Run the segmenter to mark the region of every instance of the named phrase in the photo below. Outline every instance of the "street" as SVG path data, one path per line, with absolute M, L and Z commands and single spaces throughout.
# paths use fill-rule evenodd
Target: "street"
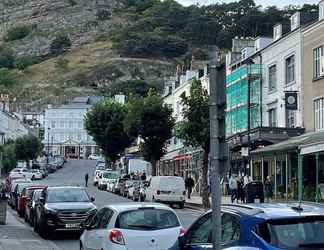
M 132 202 L 132 201 L 105 191 L 101 191 L 94 187 L 92 183 L 95 166 L 96 161 L 84 160 L 69 160 L 64 166 L 64 167 L 53 174 L 48 176 L 48 178 L 38 182 L 52 186 L 67 185 L 84 185 L 84 175 L 89 172 L 89 180 L 88 191 L 91 196 L 95 197 L 95 203 L 99 208 L 105 205 L 114 203 L 127 202 Z M 54 243 L 63 250 L 75 250 L 79 249 L 79 234 L 72 233 L 60 232 L 55 235 L 51 239 L 52 243 Z M 183 226 L 186 228 L 201 214 L 197 211 L 185 208 L 186 209 L 175 209 L 176 212 Z

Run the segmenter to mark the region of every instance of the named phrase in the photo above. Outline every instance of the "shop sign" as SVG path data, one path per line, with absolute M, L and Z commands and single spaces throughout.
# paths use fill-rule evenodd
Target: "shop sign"
M 318 144 L 314 145 L 308 146 L 301 148 L 301 155 L 304 155 L 313 153 L 320 152 L 324 151 L 324 144 Z

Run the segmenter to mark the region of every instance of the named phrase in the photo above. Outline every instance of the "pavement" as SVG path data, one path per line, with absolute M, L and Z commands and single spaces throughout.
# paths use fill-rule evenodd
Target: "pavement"
M 192 195 L 190 199 L 186 198 L 186 202 L 185 207 L 193 209 L 203 210 L 202 201 L 202 196 Z M 222 204 L 227 204 L 231 203 L 231 197 L 229 196 L 222 196 Z M 211 203 L 211 199 L 210 197 L 210 201 Z
M 14 214 L 12 210 L 8 208 L 7 211 L 7 225 L 0 225 L 0 250 L 61 250 L 56 245 L 42 239 L 29 227 L 17 218 Z

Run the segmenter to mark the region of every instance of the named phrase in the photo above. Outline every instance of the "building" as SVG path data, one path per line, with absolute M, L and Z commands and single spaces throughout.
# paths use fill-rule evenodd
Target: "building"
M 72 158 L 86 158 L 91 154 L 97 152 L 98 148 L 92 138 L 87 133 L 84 127 L 84 117 L 91 105 L 102 99 L 97 97 L 78 97 L 73 99 L 71 103 L 55 107 L 50 105 L 45 111 L 45 130 L 43 143 L 44 143 L 46 152 L 52 155 L 63 155 Z

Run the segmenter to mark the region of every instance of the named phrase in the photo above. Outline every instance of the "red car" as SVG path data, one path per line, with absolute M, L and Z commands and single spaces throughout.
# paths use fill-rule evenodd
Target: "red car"
M 42 185 L 32 185 L 34 186 L 25 187 L 22 192 L 18 199 L 17 211 L 19 216 L 22 217 L 25 215 L 25 211 L 28 200 L 29 198 L 30 200 L 30 195 L 32 194 L 33 190 L 39 189 L 43 189 L 47 187 L 48 186 Z

